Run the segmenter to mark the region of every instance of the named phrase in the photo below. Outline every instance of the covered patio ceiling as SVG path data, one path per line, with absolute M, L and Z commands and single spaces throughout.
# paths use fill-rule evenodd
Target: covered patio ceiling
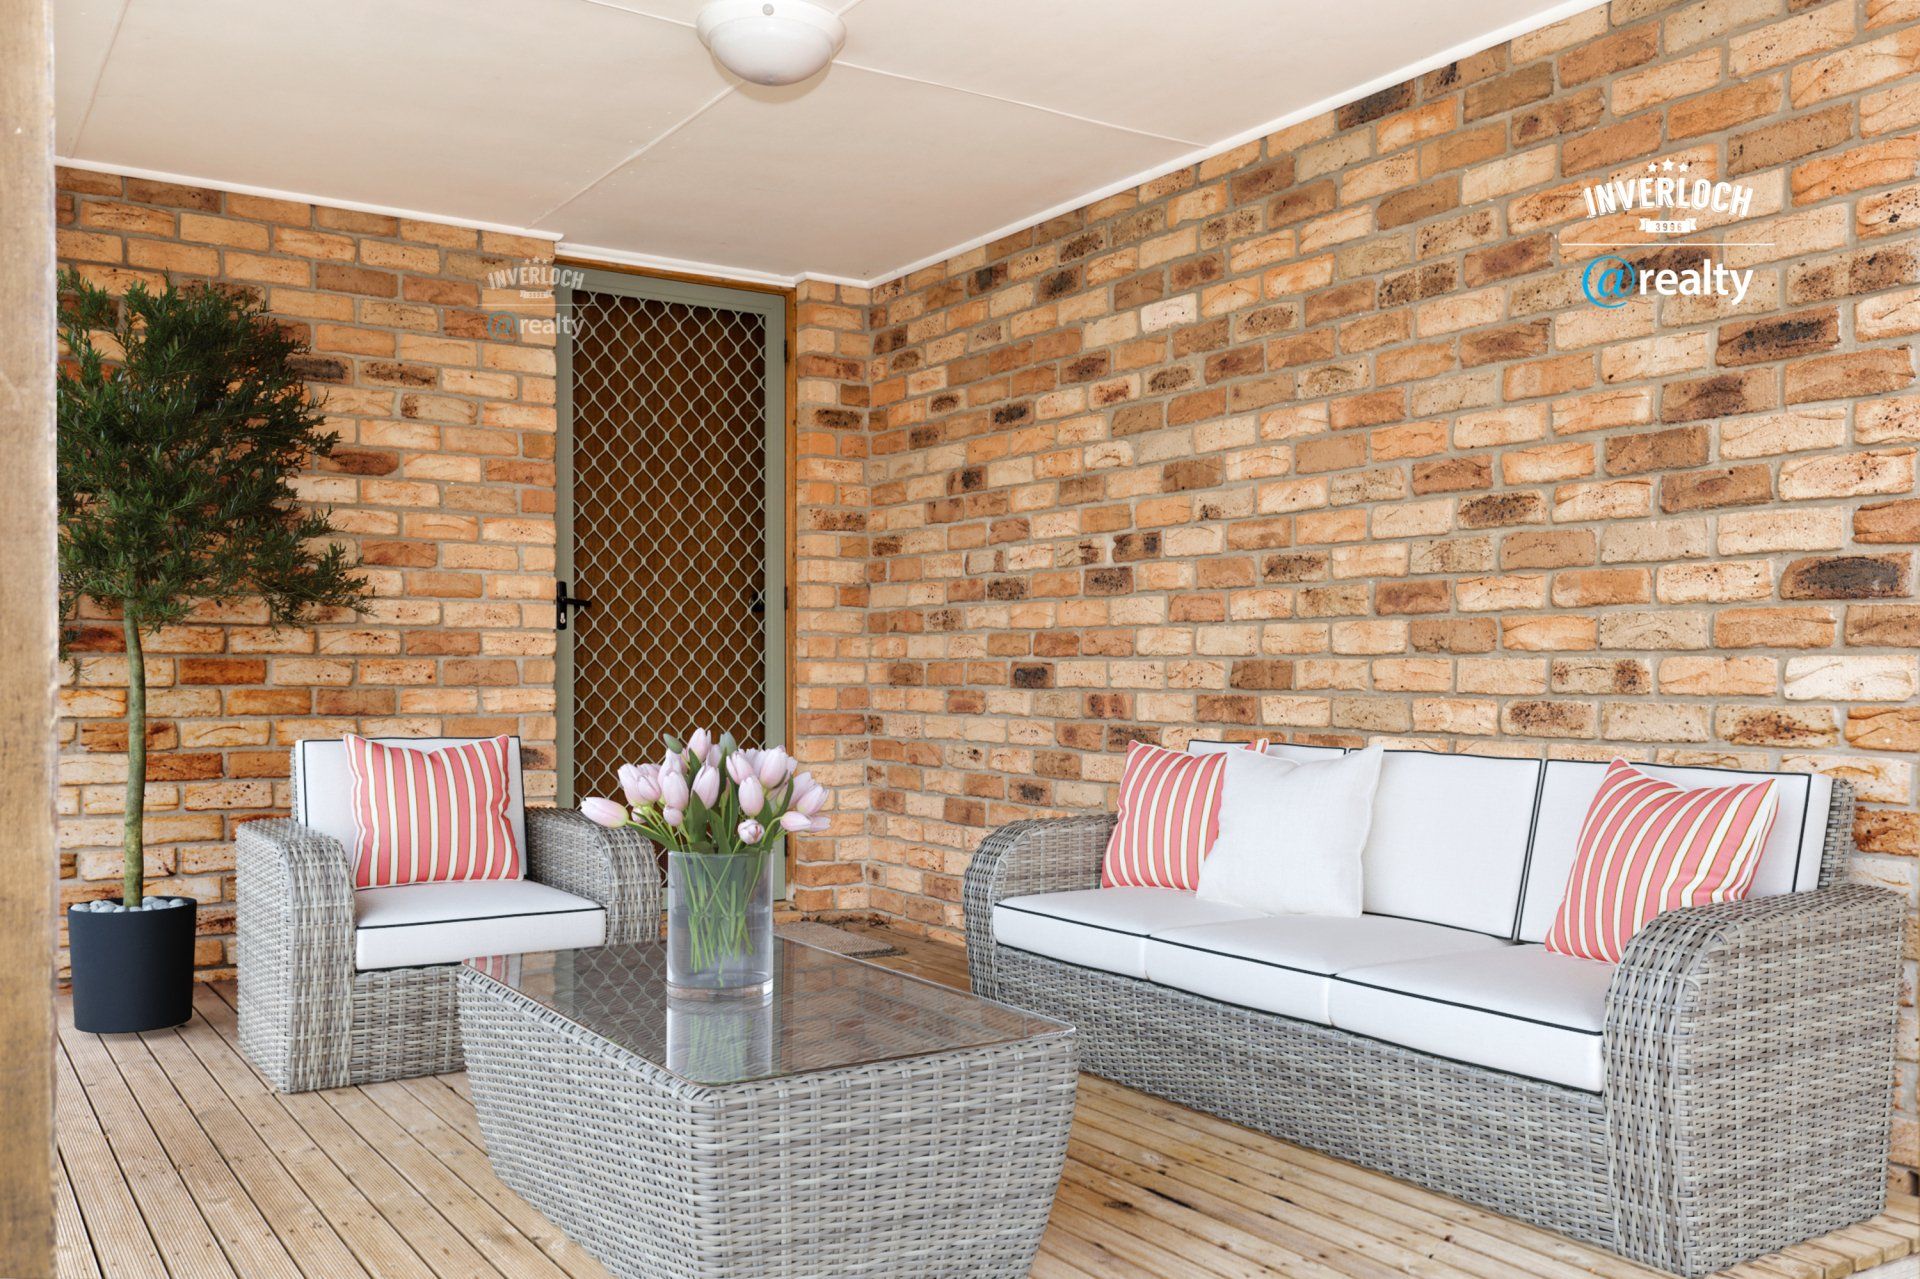
M 337 0 L 60 0 L 56 5 L 57 153 L 71 163 L 548 234 L 584 256 L 785 282 L 801 276 L 876 283 L 1104 194 L 1589 6 L 1594 0 L 1359 0 L 1333 5 L 1296 0 L 1230 0 L 1189 8 L 1173 23 L 1163 0 L 827 0 L 844 15 L 850 36 L 835 65 L 788 89 L 761 89 L 722 71 L 694 36 L 699 0 Z

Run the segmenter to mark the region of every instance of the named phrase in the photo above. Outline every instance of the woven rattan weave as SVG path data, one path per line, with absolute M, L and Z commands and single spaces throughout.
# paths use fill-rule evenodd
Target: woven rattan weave
M 456 964 L 356 972 L 353 872 L 350 855 L 340 842 L 287 819 L 244 824 L 236 838 L 237 904 L 236 943 L 241 1047 L 278 1089 L 291 1092 L 455 1071 L 463 1062 L 453 981 Z M 526 811 L 528 878 L 598 902 L 605 908 L 607 941 L 631 940 L 657 930 L 661 906 L 660 880 L 652 846 L 634 831 L 599 828 L 576 812 L 534 808 Z
M 774 996 L 767 1006 L 681 1008 L 677 1015 L 693 1022 L 694 1052 L 675 1055 L 672 1005 L 665 1000 L 662 947 L 653 943 L 523 957 L 520 965 L 478 960 L 459 971 L 458 988 L 473 1098 L 490 1161 L 500 1177 L 624 1279 L 1025 1279 L 1045 1228 L 1065 1156 L 1077 1077 L 1073 1032 L 1065 1026 L 797 943 L 783 942 Z
M 1391 1044 L 1000 946 L 991 937 L 992 904 L 1026 894 L 1096 887 L 1112 817 L 1016 822 L 989 835 L 974 857 L 963 885 L 969 968 L 975 991 L 1073 1023 L 1086 1070 L 1483 1205 L 1679 1274 L 1698 1276 L 1874 1215 L 1884 1203 L 1903 904 L 1894 892 L 1841 882 L 1852 843 L 1852 790 L 1836 783 L 1817 891 L 1664 913 L 1634 938 L 1610 985 L 1604 1029 L 1605 1087 L 1599 1095 L 1422 1054 Z

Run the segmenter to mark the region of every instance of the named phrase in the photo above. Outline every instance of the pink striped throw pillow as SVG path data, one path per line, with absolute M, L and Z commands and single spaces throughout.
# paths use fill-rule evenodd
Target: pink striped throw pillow
M 1120 787 L 1116 824 L 1105 855 L 1102 870 L 1102 887 L 1161 887 L 1192 891 L 1197 887 L 1201 862 L 1217 837 L 1219 808 L 1226 758 L 1223 753 L 1190 755 L 1135 741 L 1129 744 Z
M 351 799 L 356 829 L 355 888 L 438 881 L 522 878 L 521 857 L 510 818 L 512 739 L 504 735 L 426 751 L 384 744 L 349 734 L 344 740 L 352 780 Z
M 1687 790 L 1644 773 L 1619 758 L 1609 766 L 1582 825 L 1576 857 L 1561 906 L 1544 943 L 1547 950 L 1617 964 L 1631 936 L 1658 914 L 1679 907 L 1745 899 L 1779 808 L 1775 780 Z

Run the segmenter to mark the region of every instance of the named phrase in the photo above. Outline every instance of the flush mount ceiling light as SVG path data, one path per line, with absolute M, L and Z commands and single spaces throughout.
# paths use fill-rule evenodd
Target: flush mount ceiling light
M 842 46 L 847 31 L 838 16 L 810 0 L 711 0 L 698 13 L 696 29 L 700 39 L 725 68 L 751 82 L 766 85 L 784 85 L 803 80 L 825 67 Z

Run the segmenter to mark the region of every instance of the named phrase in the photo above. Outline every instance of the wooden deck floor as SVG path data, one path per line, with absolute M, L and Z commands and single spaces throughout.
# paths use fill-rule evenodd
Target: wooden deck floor
M 461 1074 L 283 1097 L 273 1092 L 238 1052 L 231 986 L 203 987 L 188 1026 L 141 1037 L 76 1034 L 63 999 L 58 1111 L 61 1279 L 605 1279 L 606 1271 L 491 1175 Z M 1656 1273 L 1486 1212 L 1091 1077 L 1083 1077 L 1070 1155 L 1035 1279 L 1255 1279 L 1262 1276 L 1368 1279 L 1410 1274 L 1433 1279 L 1648 1279 Z M 1908 1198 L 1875 1221 L 1728 1272 L 1744 1279 L 1836 1279 L 1920 1251 L 1920 1202 Z M 906 954 L 885 963 L 964 985 L 964 962 L 953 948 L 887 934 Z

